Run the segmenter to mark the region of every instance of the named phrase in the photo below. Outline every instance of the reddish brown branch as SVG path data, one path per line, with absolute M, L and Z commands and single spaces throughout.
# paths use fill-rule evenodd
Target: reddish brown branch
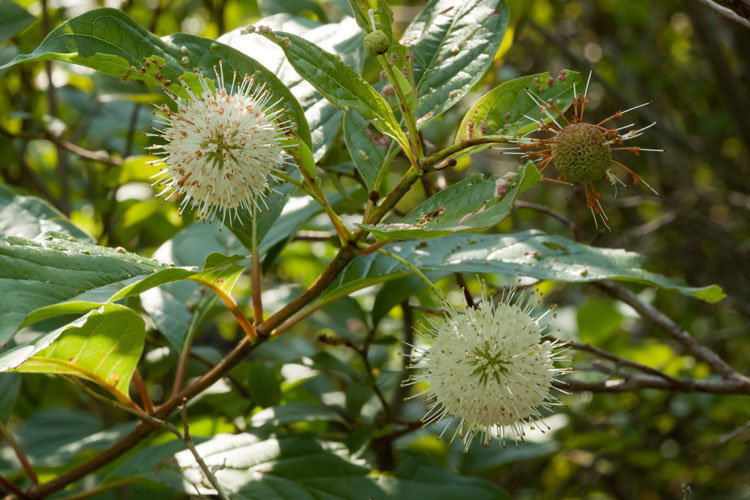
M 136 369 L 133 374 L 133 381 L 142 403 L 145 409 L 146 413 L 151 414 L 154 410 L 154 406 L 148 393 L 148 391 L 138 370 Z
M 219 380 L 238 364 L 256 347 L 265 341 L 268 335 L 273 329 L 313 300 L 329 285 L 354 256 L 353 248 L 348 246 L 341 249 L 318 279 L 300 296 L 255 328 L 257 335 L 251 339 L 246 335 L 233 350 L 220 362 L 194 383 L 155 409 L 153 416 L 158 419 L 164 420 L 181 405 L 199 394 Z M 29 499 L 43 498 L 90 474 L 123 455 L 160 427 L 141 421 L 132 432 L 125 436 L 111 447 L 88 461 L 45 483 L 32 486 L 26 494 Z
M 4 477 L 0 474 L 0 486 L 4 488 L 21 499 L 25 499 L 28 498 L 25 493 Z

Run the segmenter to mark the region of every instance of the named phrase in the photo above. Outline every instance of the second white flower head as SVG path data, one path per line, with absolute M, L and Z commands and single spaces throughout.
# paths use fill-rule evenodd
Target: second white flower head
M 159 195 L 169 193 L 166 199 L 176 193 L 184 195 L 179 211 L 194 202 L 197 206 L 198 217 L 210 221 L 219 212 L 223 223 L 228 215 L 230 225 L 238 216 L 240 210 L 251 210 L 263 204 L 268 188 L 268 177 L 274 169 L 288 162 L 290 157 L 283 151 L 288 144 L 289 123 L 277 121 L 284 108 L 278 107 L 280 100 L 272 102 L 272 93 L 261 83 L 246 75 L 238 85 L 235 73 L 230 89 L 225 88 L 223 69 L 216 73 L 217 86 L 213 88 L 202 73 L 197 74 L 202 91 L 197 95 L 186 82 L 180 81 L 190 99 L 171 96 L 177 104 L 177 111 L 172 111 L 166 105 L 160 108 L 165 116 L 164 126 L 153 135 L 162 137 L 167 143 L 153 146 L 149 149 L 161 150 L 162 158 L 153 164 L 163 165 L 155 183 L 165 187 Z
M 468 434 L 464 441 L 467 450 L 474 437 L 479 434 L 483 445 L 487 445 L 495 435 L 503 446 L 506 436 L 523 442 L 524 426 L 542 417 L 539 408 L 549 408 L 560 403 L 550 392 L 555 375 L 567 373 L 566 368 L 556 368 L 553 362 L 561 358 L 557 342 L 541 341 L 546 324 L 545 315 L 534 317 L 530 314 L 533 307 L 531 296 L 507 291 L 496 305 L 483 291 L 481 300 L 473 308 L 469 307 L 459 313 L 448 305 L 446 318 L 430 322 L 430 327 L 417 331 L 430 344 L 427 349 L 415 349 L 412 359 L 420 371 L 410 378 L 411 383 L 426 382 L 431 387 L 416 396 L 427 395 L 429 402 L 424 420 L 425 425 L 439 422 L 445 418 L 458 420 L 451 442 L 457 434 Z

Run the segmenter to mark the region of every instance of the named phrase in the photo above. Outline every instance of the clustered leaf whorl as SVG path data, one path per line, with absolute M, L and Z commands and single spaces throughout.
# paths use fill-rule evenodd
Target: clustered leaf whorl
M 476 434 L 485 447 L 495 436 L 503 447 L 507 438 L 512 437 L 516 444 L 524 441 L 525 427 L 542 418 L 541 409 L 549 410 L 561 402 L 550 393 L 555 376 L 566 373 L 567 368 L 556 368 L 554 362 L 563 359 L 561 345 L 556 341 L 543 340 L 550 310 L 541 315 L 533 316 L 534 294 L 518 293 L 514 290 L 505 291 L 496 303 L 487 296 L 484 287 L 481 298 L 472 308 L 464 303 L 465 308 L 459 312 L 445 303 L 445 317 L 429 321 L 428 325 L 417 330 L 418 335 L 429 344 L 427 348 L 414 347 L 411 366 L 417 370 L 403 385 L 424 384 L 430 386 L 412 397 L 425 396 L 428 401 L 427 413 L 423 419 L 424 424 L 437 424 L 447 418 L 449 422 L 442 431 L 441 437 L 448 431 L 454 420 L 458 421 L 451 438 L 451 443 L 458 434 L 466 435 L 463 441 L 467 450 Z
M 170 93 L 177 106 L 174 112 L 166 105 L 158 107 L 164 113 L 163 127 L 150 135 L 163 138 L 166 143 L 150 146 L 163 158 L 151 163 L 164 166 L 156 176 L 158 184 L 165 187 L 157 196 L 167 194 L 165 200 L 176 194 L 184 196 L 180 206 L 180 213 L 193 202 L 197 207 L 198 218 L 210 221 L 220 212 L 223 225 L 227 219 L 230 224 L 239 217 L 239 211 L 263 208 L 269 187 L 268 179 L 273 170 L 289 162 L 290 157 L 283 149 L 289 146 L 289 122 L 279 120 L 283 109 L 263 83 L 246 74 L 238 84 L 235 72 L 230 87 L 226 89 L 223 68 L 216 72 L 216 86 L 200 72 L 196 71 L 201 90 L 198 94 L 181 78 L 182 87 L 189 96 L 187 100 Z

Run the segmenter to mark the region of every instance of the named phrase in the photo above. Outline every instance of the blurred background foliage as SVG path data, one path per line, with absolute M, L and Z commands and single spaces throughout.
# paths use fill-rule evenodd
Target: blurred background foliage
M 685 278 L 693 287 L 718 283 L 729 296 L 715 306 L 673 293 L 644 290 L 641 295 L 722 356 L 741 373 L 750 373 L 750 340 L 747 328 L 750 311 L 750 61 L 750 30 L 724 20 L 695 1 L 605 0 L 586 1 L 510 0 L 511 24 L 492 70 L 461 103 L 426 129 L 424 137 L 431 149 L 451 143 L 461 117 L 476 98 L 503 81 L 527 74 L 569 68 L 584 72 L 594 69 L 587 115 L 596 119 L 650 100 L 654 102 L 628 116 L 639 126 L 657 122 L 639 141 L 641 146 L 667 150 L 623 160 L 659 191 L 658 198 L 640 185 L 621 190 L 615 199 L 608 185 L 599 186 L 614 231 L 595 233 L 589 213 L 582 213 L 584 239 L 601 246 L 630 249 L 649 257 L 654 271 Z M 411 452 L 467 475 L 484 477 L 506 488 L 514 499 L 750 499 L 750 429 L 730 435 L 749 420 L 747 396 L 668 393 L 649 390 L 622 394 L 580 394 L 565 398 L 568 408 L 549 420 L 554 430 L 515 450 L 452 447 L 425 429 L 405 436 L 363 456 L 385 469 Z M 145 153 L 153 103 L 166 100 L 162 93 L 139 83 L 123 82 L 73 65 L 37 63 L 17 66 L 0 74 L 0 176 L 4 184 L 51 202 L 100 243 L 149 255 L 191 222 L 189 213 L 178 218 L 175 204 L 155 200 L 147 178 L 154 172 Z M 375 414 L 380 408 L 370 392 L 361 393 L 366 371 L 356 354 L 317 341 L 319 334 L 332 333 L 359 341 L 371 335 L 370 361 L 382 388 L 408 418 L 420 418 L 422 402 L 399 403 L 397 384 L 401 373 L 400 344 L 411 323 L 422 321 L 419 307 L 436 305 L 427 294 L 413 298 L 374 326 L 370 311 L 381 297 L 369 291 L 325 309 L 288 335 L 266 345 L 231 373 L 235 388 L 202 397 L 191 409 L 191 432 L 198 436 L 245 429 L 252 413 L 288 400 L 341 407 L 348 417 Z M 0 63 L 33 50 L 48 31 L 64 20 L 99 6 L 117 7 L 160 36 L 182 31 L 212 38 L 282 11 L 321 22 L 337 22 L 349 11 L 345 0 L 125 0 L 50 0 L 43 15 L 44 2 L 18 1 L 34 16 L 19 34 L 0 19 Z M 544 283 L 548 303 L 559 303 L 557 324 L 566 338 L 577 338 L 672 375 L 706 376 L 708 368 L 672 342 L 664 333 L 592 286 Z M 20 439 L 51 470 L 80 459 L 80 455 L 60 456 L 59 446 L 121 423 L 124 419 L 58 379 L 25 375 L 13 412 Z M 275 249 L 266 261 L 265 305 L 270 310 L 284 303 L 294 286 L 311 284 L 334 252 L 331 243 L 301 239 Z M 228 312 L 212 302 L 200 327 L 189 375 L 201 374 L 241 335 Z M 156 403 L 166 398 L 177 356 L 154 327 L 141 369 Z M 465 160 L 425 189 L 443 186 L 471 173 L 502 173 L 516 169 L 516 158 L 489 151 Z M 522 196 L 573 219 L 575 196 L 570 188 L 546 182 Z M 497 230 L 539 229 L 571 236 L 568 226 L 537 211 L 519 208 Z M 350 185 L 351 161 L 340 137 L 320 165 L 329 172 L 326 183 Z M 420 10 L 421 2 L 391 1 L 399 34 Z M 333 432 L 323 417 L 294 425 L 298 431 Z M 32 422 L 48 425 L 55 443 L 23 430 Z M 331 231 L 323 217 L 313 217 L 302 227 L 306 231 Z M 351 450 L 367 441 L 367 428 L 344 437 Z M 425 196 L 415 188 L 398 207 L 405 212 Z M 364 71 L 370 82 L 379 80 L 376 62 L 368 58 Z M 234 293 L 244 305 L 250 281 L 242 279 Z M 261 395 L 247 380 L 259 377 L 268 381 Z M 140 498 L 137 490 L 122 490 L 111 498 Z M 592 360 L 578 353 L 575 365 L 583 371 Z M 405 166 L 396 159 L 392 183 Z M 61 405 L 69 407 L 68 413 L 44 413 Z M 195 290 L 190 305 L 205 307 Z

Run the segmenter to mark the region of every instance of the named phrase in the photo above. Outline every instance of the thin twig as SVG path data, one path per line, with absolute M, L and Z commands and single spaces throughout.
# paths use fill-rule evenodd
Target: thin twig
M 182 434 L 173 426 L 169 422 L 165 422 L 166 428 L 179 437 L 190 451 L 203 472 L 216 491 L 218 496 L 223 500 L 229 500 L 221 485 L 214 474 L 205 462 L 198 452 L 192 439 L 189 433 L 189 426 L 187 413 L 186 398 L 181 408 L 182 421 L 183 421 L 184 434 Z
M 556 219 L 566 225 L 571 231 L 574 227 L 574 223 L 565 217 L 553 211 L 547 207 L 543 205 L 531 202 L 524 201 L 520 200 L 515 200 L 514 206 L 518 208 L 526 208 L 538 211 Z
M 38 478 L 25 453 L 5 426 L 0 421 L 0 435 L 8 444 L 13 450 L 15 454 L 33 485 L 39 484 Z
M 746 395 L 750 394 L 750 386 L 736 379 L 728 380 L 704 379 L 677 378 L 672 382 L 660 377 L 642 374 L 620 374 L 624 378 L 618 379 L 609 378 L 604 380 L 592 381 L 567 378 L 563 381 L 553 382 L 554 386 L 560 389 L 575 392 L 583 392 L 583 391 L 612 393 L 629 392 L 645 389 L 654 389 L 675 392 L 699 392 L 717 394 L 731 394 Z
M 719 441 L 719 445 L 724 445 L 741 435 L 750 429 L 750 421 L 737 428 L 733 431 L 723 436 Z
M 567 345 L 576 350 L 589 352 L 596 355 L 601 358 L 615 362 L 617 365 L 624 366 L 635 369 L 647 374 L 657 376 L 675 384 L 679 383 L 679 380 L 658 370 L 642 364 L 618 356 L 614 354 L 586 343 L 571 342 L 567 342 Z M 561 344 L 565 341 L 558 340 Z
M 733 379 L 750 388 L 750 378 L 739 373 L 708 347 L 702 344 L 663 313 L 652 306 L 644 302 L 634 294 L 622 286 L 609 281 L 601 281 L 594 283 L 600 288 L 619 300 L 629 305 L 644 318 L 651 321 L 681 343 L 689 350 L 708 364 L 717 373 L 726 379 Z
M 735 22 L 745 27 L 750 29 L 750 20 L 746 19 L 730 9 L 720 5 L 711 0 L 696 0 L 700 3 L 717 13 L 721 16 L 725 18 Z
M 56 145 L 85 159 L 114 166 L 121 166 L 124 160 L 120 158 L 88 150 L 62 138 L 48 131 L 43 134 L 14 133 L 0 127 L 0 133 L 12 138 L 27 140 L 45 140 L 50 141 Z

